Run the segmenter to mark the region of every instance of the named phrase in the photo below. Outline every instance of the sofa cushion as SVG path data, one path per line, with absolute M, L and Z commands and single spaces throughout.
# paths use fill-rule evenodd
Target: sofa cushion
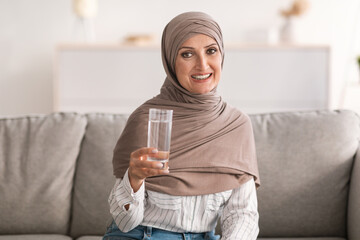
M 358 147 L 360 132 L 360 123 L 359 118 L 354 112 L 345 111 L 321 111 L 263 114 L 251 116 L 254 130 L 261 182 L 261 186 L 258 191 L 258 195 L 260 219 L 260 232 L 259 237 L 287 237 L 291 236 L 304 237 L 328 236 L 345 238 L 346 233 L 347 202 L 349 189 L 349 182 L 355 153 Z
M 0 215 L 2 219 L 0 223 L 0 234 L 31 234 L 42 233 L 67 234 L 69 225 L 71 197 L 75 165 L 86 124 L 86 118 L 77 114 L 56 113 L 45 116 L 31 116 L 0 119 Z
M 360 230 L 359 226 L 360 220 L 360 189 L 359 185 L 360 181 L 360 145 L 356 154 L 356 158 L 353 165 L 351 181 L 350 186 L 349 200 L 348 211 L 348 217 L 347 221 L 348 225 L 348 238 L 351 239 L 360 239 Z M 359 141 L 360 143 L 360 138 Z
M 82 237 L 75 239 L 77 240 L 102 240 L 102 236 L 84 236 Z
M 51 234 L 44 234 L 40 235 L 41 234 L 37 235 L 6 235 L 0 236 L 0 240 L 72 240 L 72 238 L 68 236 Z
M 102 235 L 106 232 L 107 225 L 111 223 L 111 217 L 107 199 L 115 181 L 113 174 L 112 165 L 113 149 L 128 118 L 124 115 L 100 114 L 87 114 L 88 123 L 77 166 L 74 189 L 73 208 L 73 213 L 71 227 L 71 236 L 76 237 L 84 235 Z

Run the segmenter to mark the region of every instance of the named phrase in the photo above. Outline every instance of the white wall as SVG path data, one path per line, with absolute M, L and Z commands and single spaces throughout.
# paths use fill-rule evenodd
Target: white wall
M 13 114 L 40 113 L 48 113 L 52 111 L 52 98 L 53 57 L 56 44 L 75 40 L 74 32 L 77 28 L 77 21 L 72 11 L 72 0 L 0 0 L 0 115 Z M 95 20 L 95 31 L 98 42 L 110 42 L 119 41 L 129 33 L 155 33 L 159 40 L 163 28 L 169 20 L 179 13 L 186 11 L 203 11 L 208 13 L 216 19 L 222 27 L 226 42 L 236 42 L 247 38 L 244 34 L 252 30 L 274 28 L 280 27 L 282 20 L 278 14 L 279 9 L 287 6 L 292 2 L 288 0 L 184 0 L 180 1 L 158 0 L 151 1 L 147 0 L 127 1 L 113 0 L 99 0 L 99 13 Z M 338 108 L 341 98 L 341 92 L 345 82 L 357 78 L 357 71 L 355 63 L 351 62 L 360 50 L 359 25 L 360 5 L 360 0 L 309 0 L 311 4 L 310 10 L 297 21 L 298 37 L 300 43 L 322 43 L 331 45 L 332 49 L 331 74 L 331 107 Z

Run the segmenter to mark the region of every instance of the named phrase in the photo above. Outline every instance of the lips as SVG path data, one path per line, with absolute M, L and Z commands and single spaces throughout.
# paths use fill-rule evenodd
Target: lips
M 193 79 L 197 81 L 201 81 L 206 80 L 212 76 L 212 73 L 208 73 L 210 74 L 197 74 L 191 75 L 192 79 Z

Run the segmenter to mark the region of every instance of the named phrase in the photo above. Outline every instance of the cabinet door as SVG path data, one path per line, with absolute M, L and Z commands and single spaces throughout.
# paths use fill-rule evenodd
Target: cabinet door
M 301 49 L 295 48 L 277 48 L 269 49 L 256 49 L 246 50 L 236 49 L 226 52 L 222 78 L 222 82 L 218 88 L 224 98 L 231 104 L 247 112 L 256 113 L 274 111 L 302 110 L 311 109 L 323 109 L 328 108 L 328 93 L 329 71 L 328 66 L 329 52 L 329 48 L 305 48 Z
M 135 49 L 132 48 L 128 49 L 60 49 L 58 53 L 57 70 L 57 74 L 55 86 L 55 111 L 102 112 L 110 112 L 129 113 L 146 100 L 158 94 L 166 76 L 162 66 L 160 53 L 160 49 Z
M 278 48 L 274 47 L 258 48 L 233 47 L 226 49 L 224 66 L 221 80 L 218 87 L 218 91 L 228 103 L 248 113 L 316 109 L 328 108 L 329 48 L 325 47 L 300 47 Z M 54 111 L 103 112 L 110 112 L 129 113 L 146 100 L 158 94 L 166 76 L 163 67 L 159 48 L 85 48 L 63 47 L 58 50 L 56 66 Z

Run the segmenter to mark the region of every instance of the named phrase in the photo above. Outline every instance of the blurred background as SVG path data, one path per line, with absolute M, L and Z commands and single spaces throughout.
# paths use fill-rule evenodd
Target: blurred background
M 177 14 L 187 11 L 202 11 L 211 15 L 222 26 L 226 51 L 222 91 L 233 104 L 250 112 L 297 110 L 316 108 L 347 108 L 360 111 L 359 69 L 360 43 L 360 0 L 315 0 L 301 1 L 279 0 L 185 0 L 179 1 L 157 0 L 139 0 L 133 1 L 111 0 L 0 0 L 0 115 L 47 113 L 58 111 L 88 111 L 129 112 L 138 104 L 157 93 L 165 77 L 160 56 L 160 39 L 163 28 Z M 140 81 L 155 83 L 151 90 Z M 300 90 L 299 98 L 291 99 L 296 89 Z M 123 108 L 124 104 L 132 107 Z M 291 101 L 295 104 L 284 104 Z M 246 85 L 236 85 L 242 82 Z

